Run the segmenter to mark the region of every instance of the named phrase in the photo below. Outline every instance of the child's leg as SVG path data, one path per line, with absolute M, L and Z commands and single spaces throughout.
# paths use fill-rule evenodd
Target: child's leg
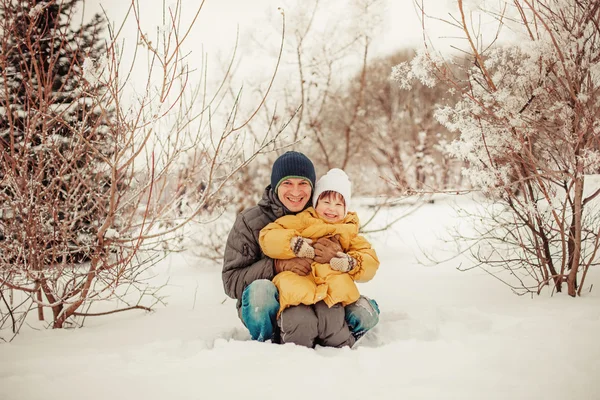
M 314 308 L 318 321 L 318 333 L 317 344 L 330 347 L 342 347 L 347 346 L 351 347 L 355 343 L 355 339 L 351 333 L 346 322 L 344 307 L 340 304 L 336 304 L 330 308 L 322 301 L 315 304 Z
M 318 322 L 316 314 L 312 306 L 302 305 L 292 306 L 282 311 L 277 321 L 281 332 L 281 344 L 292 343 L 298 345 L 313 348 L 318 335 Z

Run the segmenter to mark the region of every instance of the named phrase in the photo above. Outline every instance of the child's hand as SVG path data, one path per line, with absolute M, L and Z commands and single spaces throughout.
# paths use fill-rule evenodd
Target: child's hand
M 315 253 L 314 248 L 310 245 L 312 244 L 312 240 L 298 236 L 296 236 L 291 239 L 290 246 L 292 250 L 297 257 L 313 259 L 315 257 Z
M 347 272 L 353 269 L 356 265 L 357 261 L 352 257 L 347 254 L 342 252 L 338 252 L 335 257 L 330 259 L 330 267 L 335 270 L 342 272 Z

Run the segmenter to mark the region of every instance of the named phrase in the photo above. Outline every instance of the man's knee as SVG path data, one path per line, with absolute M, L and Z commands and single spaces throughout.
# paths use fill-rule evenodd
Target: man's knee
M 312 307 L 304 305 L 300 305 L 286 308 L 280 315 L 278 322 L 281 332 L 281 343 L 292 343 L 310 348 L 314 347 L 315 341 L 318 335 L 318 319 Z
M 274 301 L 278 303 L 278 291 L 275 285 L 270 280 L 260 279 L 249 284 L 244 290 L 242 296 L 242 302 L 251 304 L 258 307 L 263 306 L 272 305 Z
M 240 318 L 249 331 L 253 340 L 263 341 L 273 339 L 275 321 L 276 315 L 279 309 L 278 294 L 277 288 L 271 281 L 262 279 L 263 280 L 257 280 L 248 285 L 245 289 L 242 296 L 242 304 L 239 313 Z
M 345 310 L 346 320 L 350 328 L 353 333 L 364 333 L 376 326 L 379 321 L 379 317 L 380 311 L 378 305 L 375 300 L 370 299 L 365 296 L 361 296 L 355 303 L 346 306 Z

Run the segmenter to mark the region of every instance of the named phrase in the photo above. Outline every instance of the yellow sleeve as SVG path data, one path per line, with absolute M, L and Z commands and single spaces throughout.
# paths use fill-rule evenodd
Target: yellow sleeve
M 259 237 L 259 242 L 261 249 L 266 256 L 275 259 L 289 259 L 297 257 L 291 249 L 290 245 L 291 239 L 295 236 L 301 236 L 300 232 L 303 225 L 303 218 L 299 215 L 290 215 L 282 217 L 264 227 L 260 232 Z
M 372 279 L 375 275 L 380 263 L 375 251 L 364 237 L 358 235 L 351 241 L 347 254 L 357 260 L 357 264 L 355 268 L 348 272 L 356 282 L 366 282 Z

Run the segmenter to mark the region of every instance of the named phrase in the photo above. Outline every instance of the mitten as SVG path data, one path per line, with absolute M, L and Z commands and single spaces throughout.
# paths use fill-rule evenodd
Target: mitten
M 347 272 L 353 269 L 356 266 L 357 260 L 347 254 L 342 252 L 338 252 L 335 257 L 330 259 L 330 267 L 335 270 L 342 272 Z
M 308 258 L 313 259 L 315 255 L 314 248 L 310 245 L 312 244 L 312 240 L 300 237 L 301 236 L 296 236 L 291 239 L 290 246 L 292 250 L 297 257 L 304 258 Z

